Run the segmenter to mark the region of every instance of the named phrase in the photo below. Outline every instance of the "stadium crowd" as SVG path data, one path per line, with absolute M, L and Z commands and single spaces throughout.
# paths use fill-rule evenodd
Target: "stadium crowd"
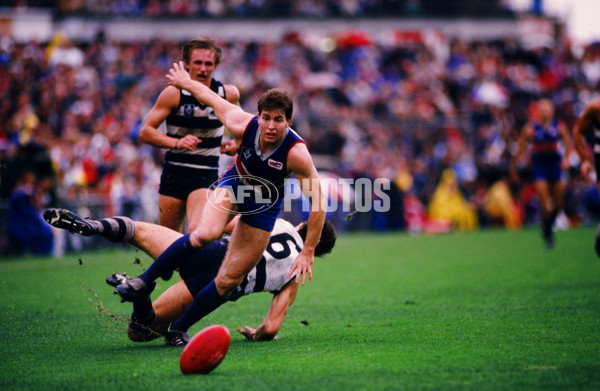
M 305 42 L 300 34 L 289 33 L 279 43 L 221 42 L 224 54 L 215 77 L 240 88 L 242 108 L 252 112 L 261 93 L 272 86 L 290 91 L 296 103 L 292 126 L 305 138 L 321 169 L 343 178 L 386 178 L 391 180 L 389 213 L 358 213 L 349 222 L 338 218 L 339 229 L 409 229 L 413 231 L 444 231 L 454 227 L 465 229 L 502 222 L 513 229 L 539 218 L 539 205 L 527 180 L 518 184 L 508 180 L 507 171 L 521 127 L 535 112 L 535 100 L 548 96 L 555 104 L 557 117 L 571 129 L 578 114 L 596 92 L 600 78 L 600 45 L 592 44 L 579 50 L 563 40 L 554 47 L 523 48 L 517 41 L 467 42 L 459 40 L 416 42 L 387 46 L 374 43 L 363 36 L 351 35 L 317 45 Z M 180 56 L 180 42 L 153 41 L 128 43 L 109 41 L 100 33 L 93 42 L 73 42 L 66 36 L 58 33 L 51 42 L 15 43 L 10 36 L 0 36 L 0 158 L 2 162 L 0 197 L 7 205 L 24 177 L 34 174 L 45 191 L 28 191 L 34 205 L 102 208 L 88 215 L 126 215 L 138 220 L 157 221 L 157 192 L 162 152 L 138 141 L 139 125 L 166 83 L 165 72 Z M 599 198 L 592 183 L 585 183 L 577 174 L 578 159 L 572 155 L 565 212 L 571 223 L 595 219 Z M 521 162 L 522 178 L 527 178 L 527 163 Z M 55 186 L 45 184 L 50 177 Z
M 328 0 L 160 0 L 65 0 L 61 1 L 39 0 L 11 0 L 12 7 L 28 7 L 51 8 L 60 15 L 69 15 L 80 14 L 102 16 L 153 17 L 172 17 L 189 18 L 206 17 L 253 18 L 273 17 L 330 18 L 344 17 L 349 18 L 359 17 L 404 16 L 466 15 L 470 12 L 485 13 L 497 16 L 499 11 L 510 12 L 504 5 L 487 2 L 485 8 L 479 4 L 488 0 L 468 0 L 449 3 L 445 0 L 346 0 L 342 1 Z

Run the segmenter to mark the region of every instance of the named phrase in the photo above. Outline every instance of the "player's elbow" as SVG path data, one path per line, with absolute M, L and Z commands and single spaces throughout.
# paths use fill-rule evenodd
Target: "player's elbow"
M 148 126 L 144 126 L 140 129 L 139 136 L 139 140 L 144 143 L 149 143 L 150 139 L 149 137 L 150 133 L 150 128 L 149 130 Z

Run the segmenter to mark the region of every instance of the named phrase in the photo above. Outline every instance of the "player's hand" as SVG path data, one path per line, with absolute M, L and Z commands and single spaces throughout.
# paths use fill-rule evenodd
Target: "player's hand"
M 178 149 L 186 149 L 191 151 L 195 150 L 197 146 L 201 141 L 198 137 L 197 137 L 193 135 L 189 134 L 177 141 L 177 145 Z
M 237 329 L 238 333 L 239 333 L 245 337 L 249 340 L 253 341 L 254 340 L 254 336 L 256 332 L 256 329 L 254 329 L 246 325 L 244 329 L 240 328 Z
M 312 266 L 314 262 L 314 257 L 308 255 L 301 252 L 297 257 L 291 267 L 287 277 L 290 278 L 294 271 L 296 271 L 295 283 L 300 283 L 300 277 L 302 276 L 301 284 L 304 285 L 306 278 L 307 273 L 309 277 L 309 281 L 312 281 Z
M 177 63 L 173 63 L 173 65 L 169 72 L 166 76 L 169 80 L 169 84 L 179 89 L 185 89 L 186 82 L 190 82 L 191 78 L 189 74 L 185 69 L 183 61 Z
M 233 156 L 237 154 L 237 145 L 236 141 L 233 139 L 228 141 L 222 142 L 220 152 L 222 154 L 226 154 L 230 156 Z

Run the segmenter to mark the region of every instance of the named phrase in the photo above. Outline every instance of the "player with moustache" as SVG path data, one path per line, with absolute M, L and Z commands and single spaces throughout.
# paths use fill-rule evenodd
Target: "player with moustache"
M 168 149 L 164 158 L 159 190 L 159 224 L 181 232 L 186 217 L 188 231 L 193 231 L 198 225 L 210 185 L 218 179 L 219 157 L 221 153 L 234 154 L 236 149 L 229 143 L 222 143 L 224 127 L 216 116 L 212 107 L 200 102 L 188 91 L 168 85 L 160 94 L 140 129 L 140 140 L 155 147 Z M 221 50 L 212 39 L 203 37 L 186 42 L 182 48 L 182 56 L 184 67 L 192 79 L 204 85 L 220 97 L 235 105 L 239 102 L 240 94 L 236 86 L 221 83 L 212 77 L 221 59 Z M 164 122 L 166 133 L 159 130 Z

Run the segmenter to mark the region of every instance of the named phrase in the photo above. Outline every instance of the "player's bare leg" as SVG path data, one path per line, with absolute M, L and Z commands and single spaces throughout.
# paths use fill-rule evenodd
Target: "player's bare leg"
M 186 214 L 186 201 L 164 195 L 159 195 L 159 212 L 158 219 L 160 225 L 170 228 L 181 233 Z
M 167 331 L 169 324 L 178 319 L 191 304 L 194 298 L 189 291 L 183 280 L 180 280 L 170 287 L 153 302 L 153 307 L 156 314 L 156 322 L 153 328 L 154 330 L 163 334 Z
M 223 263 L 215 280 L 216 287 L 220 296 L 225 298 L 229 296 L 234 289 L 241 283 L 245 275 L 253 269 L 258 264 L 267 245 L 270 237 L 270 232 L 253 227 L 240 220 L 236 225 L 231 236 L 228 250 Z
M 225 188 L 219 188 L 208 193 L 209 201 L 206 202 L 202 211 L 199 222 L 194 231 L 190 233 L 190 242 L 195 247 L 203 247 L 208 244 L 221 237 L 227 224 L 235 217 L 236 213 L 231 211 L 235 210 L 235 206 L 232 202 L 232 196 L 229 190 Z
M 207 189 L 203 188 L 202 189 L 198 189 L 189 194 L 186 205 L 187 213 L 187 232 L 191 232 L 195 230 L 200 224 L 201 217 L 205 206 L 208 200 L 209 194 L 212 191 Z
M 534 187 L 538 196 L 540 203 L 542 218 L 542 230 L 543 238 L 547 248 L 552 248 L 554 245 L 554 237 L 552 229 L 552 225 L 553 221 L 552 216 L 553 206 L 551 201 L 549 185 L 547 181 L 539 180 L 534 183 Z
M 135 221 L 135 232 L 129 243 L 144 251 L 151 257 L 155 259 L 176 240 L 183 236 L 181 233 L 165 227 L 158 225 L 139 221 Z

